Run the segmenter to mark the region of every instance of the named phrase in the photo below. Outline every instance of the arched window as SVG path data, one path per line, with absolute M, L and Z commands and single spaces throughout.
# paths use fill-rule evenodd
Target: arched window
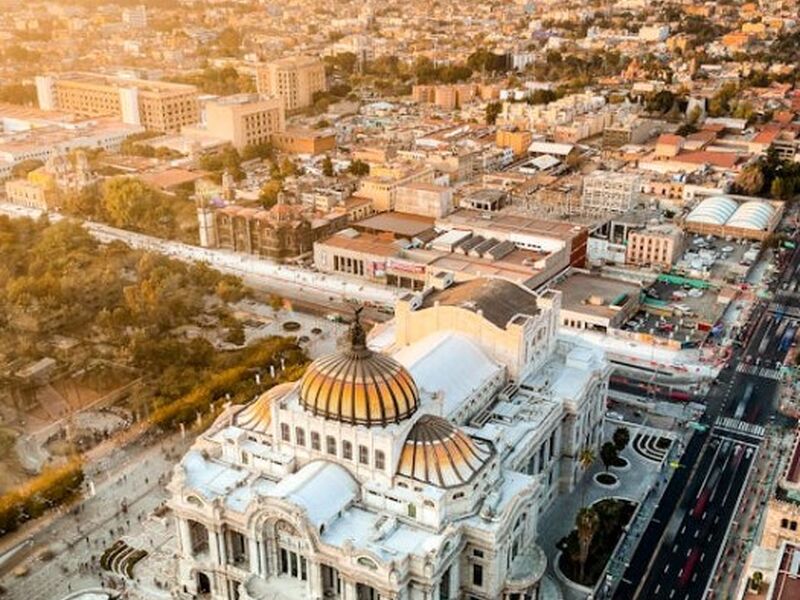
M 301 446 L 305 446 L 305 433 L 304 429 L 300 427 L 295 427 L 295 438 L 297 445 Z
M 286 423 L 281 423 L 280 430 L 281 428 L 281 437 L 283 441 L 288 442 L 290 441 L 290 428 L 288 424 Z

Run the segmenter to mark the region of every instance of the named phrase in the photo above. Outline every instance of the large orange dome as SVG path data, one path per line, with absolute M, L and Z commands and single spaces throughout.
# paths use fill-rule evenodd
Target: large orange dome
M 350 348 L 318 359 L 310 364 L 300 383 L 300 401 L 306 410 L 329 419 L 352 424 L 383 426 L 406 419 L 415 412 L 419 405 L 418 390 L 411 375 L 400 363 L 388 356 L 369 350 L 366 345 L 366 337 L 357 314 L 350 331 Z

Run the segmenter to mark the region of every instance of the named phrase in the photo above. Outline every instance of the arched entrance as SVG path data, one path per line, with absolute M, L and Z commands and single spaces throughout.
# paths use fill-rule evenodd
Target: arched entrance
M 209 578 L 207 574 L 198 571 L 196 575 L 197 593 L 200 597 L 207 596 L 211 594 L 211 583 Z

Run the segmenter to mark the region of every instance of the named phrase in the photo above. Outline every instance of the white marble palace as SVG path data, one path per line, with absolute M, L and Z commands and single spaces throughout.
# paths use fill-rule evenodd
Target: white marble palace
M 539 295 L 507 281 L 481 279 L 434 288 L 400 300 L 392 322 L 373 330 L 368 342 L 357 316 L 340 351 L 313 361 L 299 382 L 276 386 L 248 405 L 229 407 L 182 459 L 169 486 L 178 532 L 178 595 L 183 598 L 234 599 L 449 600 L 541 600 L 562 597 L 556 584 L 545 575 L 546 557 L 536 543 L 538 514 L 560 494 L 571 490 L 582 473 L 577 456 L 584 447 L 598 447 L 609 368 L 601 352 L 557 339 L 560 296 L 556 291 Z

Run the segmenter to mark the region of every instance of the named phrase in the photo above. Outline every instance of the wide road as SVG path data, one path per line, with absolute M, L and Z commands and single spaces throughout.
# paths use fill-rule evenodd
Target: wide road
M 649 600 L 653 599 L 698 600 L 709 597 L 710 586 L 728 531 L 761 441 L 757 427 L 774 422 L 777 413 L 780 367 L 788 352 L 783 337 L 800 323 L 800 298 L 796 294 L 776 293 L 774 302 L 760 301 L 742 338 L 743 347 L 736 347 L 729 362 L 721 372 L 706 399 L 707 409 L 701 421 L 709 430 L 695 432 L 680 460 L 681 465 L 675 472 L 614 594 L 617 600 Z M 800 251 L 796 250 L 785 257 L 772 291 L 778 292 L 800 274 Z M 726 418 L 724 427 L 717 426 L 720 417 Z

